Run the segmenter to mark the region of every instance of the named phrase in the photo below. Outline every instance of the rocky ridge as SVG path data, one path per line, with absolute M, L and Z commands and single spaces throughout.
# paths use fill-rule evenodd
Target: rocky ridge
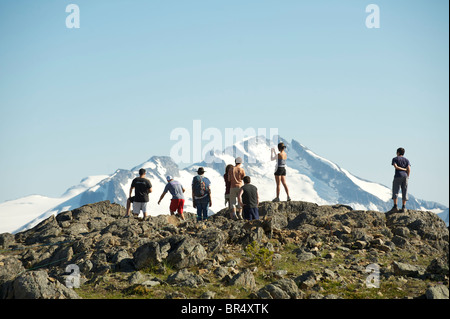
M 243 298 L 274 299 L 305 298 L 318 299 L 355 298 L 448 298 L 448 276 L 449 232 L 444 222 L 432 212 L 410 211 L 403 213 L 384 213 L 372 211 L 357 211 L 346 205 L 322 206 L 307 202 L 260 203 L 261 220 L 251 222 L 230 220 L 225 210 L 220 211 L 204 223 L 197 223 L 193 214 L 186 213 L 187 221 L 182 221 L 174 216 L 161 215 L 144 220 L 125 217 L 125 209 L 120 205 L 105 201 L 87 205 L 50 217 L 29 230 L 13 235 L 8 233 L 0 234 L 0 298 L 98 298 L 102 297 L 141 298 Z M 371 264 L 379 268 L 379 288 L 368 288 L 368 280 Z M 80 288 L 67 288 L 75 276 Z M 73 265 L 80 271 L 73 272 Z

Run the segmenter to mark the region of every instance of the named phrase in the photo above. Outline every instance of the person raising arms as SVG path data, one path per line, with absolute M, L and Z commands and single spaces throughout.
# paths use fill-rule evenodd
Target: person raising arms
M 276 183 L 276 197 L 272 202 L 278 202 L 280 201 L 279 197 L 280 195 L 281 183 L 286 191 L 287 197 L 287 201 L 291 201 L 289 194 L 289 190 L 286 181 L 286 166 L 287 154 L 285 151 L 286 147 L 282 141 L 278 146 L 279 153 L 277 154 L 274 148 L 271 149 L 271 159 L 272 161 L 276 160 L 276 170 L 274 174 Z

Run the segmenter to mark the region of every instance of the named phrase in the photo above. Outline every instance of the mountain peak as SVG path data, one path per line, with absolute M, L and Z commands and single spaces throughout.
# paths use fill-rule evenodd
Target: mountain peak
M 272 200 L 275 196 L 275 183 L 274 174 L 276 161 L 271 161 L 271 148 L 276 146 L 275 140 L 284 142 L 288 146 L 287 178 L 291 199 L 313 202 L 321 205 L 336 204 L 348 205 L 356 209 L 366 210 L 387 211 L 392 207 L 391 192 L 390 188 L 375 182 L 371 182 L 353 175 L 347 170 L 317 154 L 295 140 L 289 142 L 278 135 L 273 141 L 262 136 L 254 136 L 241 141 L 221 151 L 213 150 L 204 154 L 204 161 L 180 169 L 177 163 L 169 156 L 152 156 L 147 161 L 128 170 L 122 169 L 108 176 L 103 175 L 85 178 L 80 184 L 69 189 L 61 198 L 51 199 L 45 197 L 28 200 L 19 200 L 0 204 L 0 231 L 20 231 L 32 227 L 41 220 L 55 214 L 91 203 L 106 200 L 125 206 L 132 180 L 136 177 L 140 168 L 144 168 L 153 186 L 153 192 L 150 196 L 150 215 L 168 213 L 168 203 L 157 204 L 158 194 L 163 191 L 166 184 L 166 176 L 171 175 L 178 179 L 187 190 L 190 186 L 199 166 L 208 167 L 206 175 L 211 181 L 213 204 L 209 214 L 213 214 L 225 207 L 224 200 L 225 185 L 223 175 L 227 164 L 234 164 L 235 157 L 240 156 L 244 159 L 243 166 L 247 175 L 252 176 L 252 183 L 258 187 L 261 200 Z M 448 208 L 441 204 L 418 199 L 411 194 L 407 209 L 430 210 L 448 220 Z M 189 190 L 186 194 L 186 209 L 192 208 L 192 201 Z M 28 221 L 24 223 L 23 211 L 27 211 Z

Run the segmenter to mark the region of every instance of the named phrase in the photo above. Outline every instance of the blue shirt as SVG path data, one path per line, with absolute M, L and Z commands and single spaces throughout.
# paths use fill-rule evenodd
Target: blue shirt
M 392 165 L 394 165 L 394 163 L 398 166 L 402 168 L 406 168 L 411 165 L 408 159 L 402 156 L 397 156 L 392 159 Z M 395 170 L 395 173 L 394 178 L 401 177 L 407 177 L 407 172 L 405 171 L 399 170 Z
M 167 183 L 165 187 L 164 192 L 170 192 L 172 196 L 172 199 L 184 199 L 183 187 L 182 186 L 180 182 L 173 180 L 168 183 Z

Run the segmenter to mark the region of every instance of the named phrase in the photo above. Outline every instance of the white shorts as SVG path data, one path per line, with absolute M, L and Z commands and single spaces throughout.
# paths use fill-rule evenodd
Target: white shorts
M 239 204 L 238 197 L 240 191 L 240 187 L 235 187 L 237 188 L 231 188 L 230 191 L 229 198 L 229 202 L 230 208 L 236 207 L 234 208 L 238 209 L 242 209 L 241 208 Z
M 138 215 L 139 215 L 140 211 L 142 211 L 144 213 L 148 212 L 147 211 L 147 202 L 133 202 L 133 214 Z

